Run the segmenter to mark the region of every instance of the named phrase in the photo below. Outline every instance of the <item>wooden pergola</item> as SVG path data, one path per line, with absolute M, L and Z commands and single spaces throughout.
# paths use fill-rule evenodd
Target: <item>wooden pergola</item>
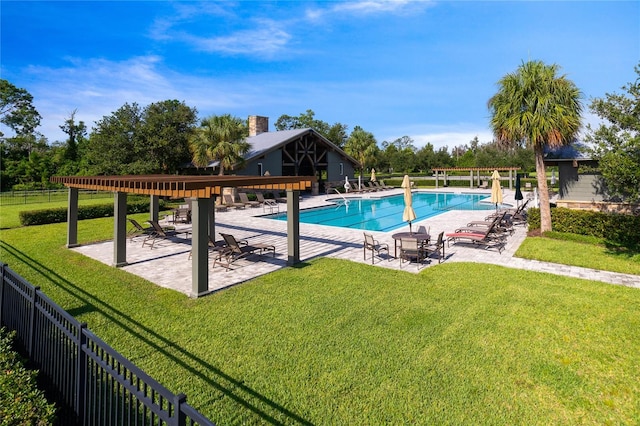
M 308 189 L 317 179 L 313 176 L 220 176 L 216 175 L 198 176 L 168 175 L 134 175 L 132 176 L 53 176 L 51 182 L 63 184 L 69 188 L 67 228 L 67 247 L 77 247 L 78 209 L 78 195 L 80 189 L 84 189 L 114 192 L 114 266 L 119 267 L 126 265 L 126 254 L 127 194 L 150 195 L 150 219 L 158 221 L 160 197 L 184 198 L 192 198 L 192 279 L 191 297 L 197 297 L 208 293 L 208 249 L 209 235 L 215 235 L 215 197 L 223 194 L 223 188 L 239 188 L 259 190 L 285 190 L 287 194 L 287 226 L 288 266 L 300 262 L 299 223 L 299 191 Z
M 439 173 L 442 172 L 445 183 L 447 179 L 447 172 L 469 172 L 470 188 L 474 188 L 474 173 L 476 174 L 478 186 L 480 186 L 480 172 L 492 172 L 497 169 L 499 171 L 497 172 L 508 171 L 509 175 L 508 179 L 509 183 L 509 190 L 513 189 L 513 185 L 514 179 L 513 172 L 520 170 L 520 167 L 452 167 L 448 168 L 434 168 L 432 169 L 435 174 L 436 189 L 438 188 L 439 180 Z

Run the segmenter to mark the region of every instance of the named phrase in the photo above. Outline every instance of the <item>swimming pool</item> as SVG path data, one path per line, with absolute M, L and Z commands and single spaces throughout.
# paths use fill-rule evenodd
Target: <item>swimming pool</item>
M 406 222 L 402 222 L 402 214 L 404 210 L 404 199 L 402 194 L 398 195 L 380 198 L 366 199 L 355 198 L 346 200 L 340 199 L 330 200 L 337 204 L 331 206 L 300 210 L 300 222 L 355 229 L 387 232 L 406 226 Z M 450 210 L 490 210 L 495 209 L 495 205 L 488 202 L 489 194 L 415 192 L 413 196 L 413 207 L 416 214 L 415 222 L 438 215 Z M 265 216 L 266 217 L 282 221 L 286 220 L 286 213 Z

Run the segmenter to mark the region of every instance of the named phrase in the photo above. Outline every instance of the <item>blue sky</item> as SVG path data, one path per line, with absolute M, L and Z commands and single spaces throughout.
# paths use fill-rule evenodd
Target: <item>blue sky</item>
M 39 130 L 52 142 L 66 138 L 58 127 L 75 110 L 88 127 L 126 103 L 146 104 L 175 98 L 198 110 L 199 117 L 229 113 L 242 118 L 257 114 L 270 117 L 270 129 L 281 114 L 296 116 L 310 108 L 324 122 L 347 124 L 349 132 L 357 125 L 374 134 L 379 143 L 408 135 L 418 148 L 429 142 L 438 147 L 463 145 L 476 136 L 484 143 L 492 139 L 488 124 L 487 100 L 495 93 L 497 80 L 530 58 L 556 64 L 584 93 L 585 122 L 597 122 L 587 109 L 590 99 L 621 90 L 621 86 L 636 79 L 634 68 L 640 61 L 640 1 L 529 2 L 413 1 L 226 1 L 222 2 L 158 1 L 4 1 L 0 2 L 1 25 L 1 77 L 30 92 L 43 119 Z

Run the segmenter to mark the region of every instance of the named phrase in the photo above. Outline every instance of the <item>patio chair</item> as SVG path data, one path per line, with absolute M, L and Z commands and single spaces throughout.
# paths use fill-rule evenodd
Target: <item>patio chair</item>
M 380 242 L 374 239 L 373 235 L 368 233 L 364 233 L 363 253 L 363 257 L 366 261 L 367 250 L 371 251 L 371 261 L 373 266 L 375 255 L 381 258 L 381 253 L 386 252 L 389 256 L 389 248 L 388 244 Z
M 238 203 L 234 201 L 233 197 L 229 194 L 224 194 L 223 197 L 225 205 L 229 207 L 233 207 L 236 209 L 244 209 L 246 204 L 242 203 Z
M 273 191 L 272 193 L 275 201 L 279 203 L 286 203 L 287 201 L 286 195 L 285 197 L 280 196 L 280 192 L 278 191 Z
M 151 224 L 154 231 L 150 234 L 143 240 L 142 247 L 146 245 L 150 245 L 152 250 L 156 240 L 169 239 L 184 233 L 187 238 L 191 232 L 191 229 L 177 230 L 169 230 L 163 229 L 161 225 L 157 221 L 150 220 L 146 221 Z
M 256 197 L 259 203 L 261 203 L 264 212 L 267 208 L 271 213 L 275 207 L 276 211 L 279 211 L 279 207 L 277 202 L 275 200 L 271 199 L 265 199 L 262 193 L 260 192 L 256 192 Z
M 176 208 L 173 212 L 173 222 L 176 223 L 176 222 L 191 223 L 191 208 L 187 205 L 181 205 L 180 207 Z
M 243 192 L 239 192 L 238 195 L 239 197 L 241 202 L 245 204 L 245 206 L 255 207 L 256 208 L 260 206 L 260 202 L 259 201 L 255 201 L 249 200 L 247 194 Z
M 400 239 L 400 266 L 402 269 L 402 266 L 405 261 L 410 263 L 413 260 L 415 260 L 419 269 L 420 266 L 427 257 L 427 252 L 424 246 L 421 241 L 415 238 L 404 237 Z
M 143 227 L 138 221 L 134 219 L 128 218 L 127 220 L 135 227 L 128 231 L 127 236 L 131 241 L 134 238 L 139 236 L 148 235 L 154 232 L 153 227 Z
M 210 253 L 218 253 L 222 252 L 227 249 L 228 246 L 224 240 L 215 241 L 209 234 L 208 239 L 208 249 Z M 247 240 L 242 239 L 236 241 L 241 245 L 248 245 Z M 192 250 L 189 251 L 188 261 L 192 258 Z
M 382 191 L 385 190 L 390 189 L 386 187 L 381 185 L 378 181 L 374 181 L 376 182 L 373 182 L 374 186 L 378 188 L 378 190 Z
M 444 235 L 444 231 L 439 233 L 438 237 L 436 242 L 425 245 L 424 248 L 427 253 L 427 257 L 433 254 L 437 256 L 438 260 L 438 263 L 441 263 L 445 258 Z
M 264 251 L 272 251 L 275 258 L 275 246 L 267 244 L 249 244 L 243 245 L 237 241 L 235 237 L 230 234 L 220 233 L 226 244 L 226 249 L 220 251 L 218 257 L 214 260 L 213 267 L 217 264 L 219 264 L 229 270 L 232 263 L 238 260 L 249 256 L 257 251 L 262 255 Z
M 448 246 L 452 242 L 467 241 L 475 245 L 480 245 L 487 248 L 492 247 L 497 247 L 500 254 L 504 246 L 505 235 L 501 233 L 496 233 L 495 228 L 497 221 L 496 220 L 493 225 L 485 228 L 477 227 L 458 228 L 452 233 L 446 233 Z
M 383 188 L 390 189 L 395 189 L 395 187 L 393 186 L 386 185 L 383 180 L 380 180 L 379 183 Z

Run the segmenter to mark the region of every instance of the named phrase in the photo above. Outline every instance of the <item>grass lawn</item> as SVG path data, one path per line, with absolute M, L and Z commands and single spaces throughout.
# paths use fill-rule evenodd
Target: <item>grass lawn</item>
M 0 258 L 75 316 L 89 324 L 89 328 L 171 390 L 186 393 L 190 403 L 219 424 L 607 424 L 637 424 L 640 420 L 640 291 L 636 289 L 483 264 L 446 263 L 415 274 L 333 259 L 322 259 L 285 269 L 196 301 L 65 249 L 66 223 L 1 231 Z M 79 242 L 107 239 L 114 228 L 112 217 L 79 222 Z
M 542 237 L 529 237 L 520 245 L 515 256 L 543 261 L 608 271 L 640 275 L 640 253 L 620 252 L 607 248 L 603 241 L 593 237 L 588 237 L 571 234 L 566 234 L 551 232 Z

